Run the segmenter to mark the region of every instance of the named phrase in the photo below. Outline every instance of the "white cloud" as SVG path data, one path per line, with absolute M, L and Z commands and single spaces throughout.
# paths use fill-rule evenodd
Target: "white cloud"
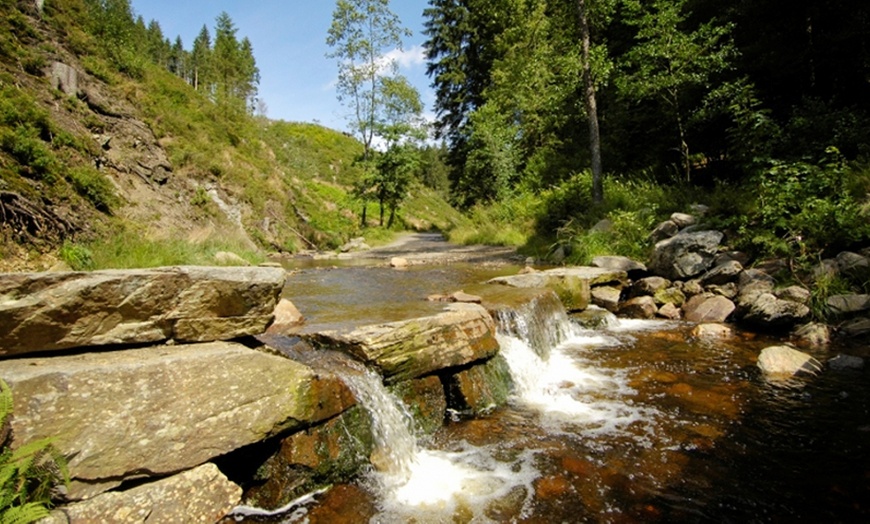
M 409 69 L 425 64 L 426 61 L 425 50 L 422 46 L 417 45 L 409 49 L 403 50 L 395 49 L 387 53 L 383 56 L 383 60 L 387 63 L 394 61 L 400 68 Z

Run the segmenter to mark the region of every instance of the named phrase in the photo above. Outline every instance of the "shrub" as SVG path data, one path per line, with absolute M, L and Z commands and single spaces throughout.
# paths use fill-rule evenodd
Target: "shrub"
M 0 522 L 9 523 L 31 523 L 48 516 L 52 490 L 60 483 L 69 484 L 69 475 L 65 458 L 52 446 L 52 439 L 43 439 L 25 444 L 13 450 L 8 444 L 10 418 L 12 414 L 13 404 L 12 392 L 6 383 L 0 378 L 0 430 L 2 450 L 0 454 Z
M 835 148 L 828 148 L 826 160 L 819 164 L 800 162 L 776 162 L 758 175 L 754 181 L 757 193 L 756 208 L 744 218 L 741 234 L 749 240 L 749 248 L 761 255 L 787 256 L 812 259 L 823 253 L 833 253 L 870 239 L 870 218 L 858 195 L 854 194 L 852 178 Z
M 92 167 L 84 166 L 69 169 L 67 177 L 75 190 L 92 204 L 99 210 L 110 215 L 114 207 L 118 205 L 119 199 L 111 182 L 101 173 Z

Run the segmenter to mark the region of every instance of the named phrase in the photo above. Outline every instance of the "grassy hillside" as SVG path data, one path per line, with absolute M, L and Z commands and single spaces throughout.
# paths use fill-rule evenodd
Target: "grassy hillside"
M 143 58 L 108 56 L 86 30 L 87 12 L 81 1 L 47 2 L 43 13 L 20 8 L 16 2 L 0 0 L 0 231 L 0 270 L 45 269 L 61 259 L 76 269 L 212 262 L 215 251 L 230 250 L 255 263 L 269 252 L 294 252 L 304 249 L 333 249 L 355 236 L 366 236 L 375 242 L 390 235 L 373 224 L 360 225 L 361 203 L 352 198 L 351 189 L 360 172 L 354 161 L 362 148 L 355 139 L 315 124 L 278 122 L 250 116 L 234 107 L 212 101 L 183 80 Z M 417 182 L 400 213 L 399 228 L 449 228 L 461 218 L 439 195 Z M 69 88 L 68 74 L 60 74 L 68 67 L 77 86 Z M 378 217 L 373 203 L 367 216 Z

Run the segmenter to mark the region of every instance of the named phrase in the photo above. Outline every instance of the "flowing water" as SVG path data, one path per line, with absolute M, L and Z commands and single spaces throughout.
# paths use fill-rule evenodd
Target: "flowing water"
M 820 376 L 771 385 L 762 377 L 754 361 L 761 349 L 772 342 L 747 335 L 716 341 L 694 340 L 688 324 L 673 322 L 611 320 L 605 328 L 593 331 L 580 328 L 559 309 L 537 313 L 520 308 L 501 315 L 499 341 L 515 382 L 514 393 L 508 406 L 478 419 L 451 421 L 428 442 L 416 442 L 401 403 L 385 391 L 378 376 L 359 369 L 348 382 L 381 428 L 377 436 L 383 448 L 371 473 L 357 482 L 339 486 L 304 501 L 277 521 L 318 523 L 349 522 L 870 522 L 870 370 L 824 371 Z M 289 294 L 312 323 L 334 327 L 371 319 L 392 319 L 428 309 L 419 297 L 470 286 L 488 276 L 465 269 L 422 269 L 404 273 L 356 268 L 300 274 L 288 285 Z M 386 308 L 374 307 L 352 290 L 362 282 L 393 299 Z M 870 358 L 867 346 L 831 349 L 816 356 L 826 359 L 840 351 Z M 316 288 L 329 287 L 337 291 L 332 304 Z M 338 312 L 342 300 L 352 305 L 346 318 Z

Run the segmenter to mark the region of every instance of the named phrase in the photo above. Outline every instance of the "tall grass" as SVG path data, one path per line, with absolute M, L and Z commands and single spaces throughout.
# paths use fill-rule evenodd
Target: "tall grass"
M 120 269 L 141 268 L 184 265 L 217 265 L 215 255 L 222 251 L 234 253 L 253 265 L 263 262 L 266 258 L 258 251 L 253 249 L 240 239 L 225 235 L 212 235 L 201 241 L 193 241 L 179 238 L 153 239 L 146 238 L 141 232 L 125 229 L 86 244 L 65 244 L 60 251 L 60 257 L 74 270 Z

